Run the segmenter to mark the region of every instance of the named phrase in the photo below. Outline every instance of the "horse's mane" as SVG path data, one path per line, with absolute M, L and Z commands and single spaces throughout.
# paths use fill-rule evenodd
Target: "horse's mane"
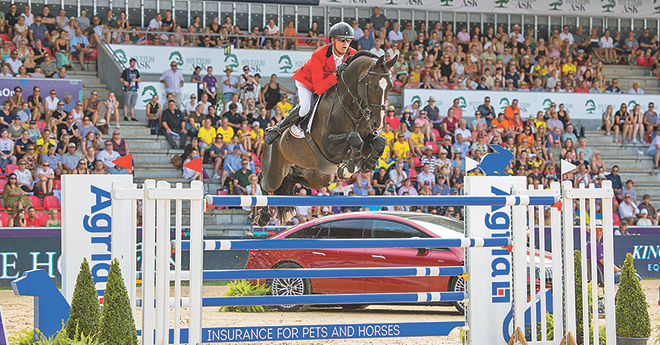
M 365 50 L 362 51 L 360 51 L 355 54 L 348 57 L 346 61 L 345 60 L 346 65 L 350 65 L 353 61 L 359 58 L 364 56 L 377 59 L 379 57 L 369 51 Z

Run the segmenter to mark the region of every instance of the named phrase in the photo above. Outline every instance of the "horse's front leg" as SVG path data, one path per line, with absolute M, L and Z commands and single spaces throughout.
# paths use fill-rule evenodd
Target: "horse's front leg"
M 360 172 L 369 172 L 373 171 L 376 164 L 378 160 L 382 155 L 387 144 L 386 140 L 383 136 L 377 135 L 370 135 L 365 142 L 365 147 L 367 148 L 371 147 L 370 151 L 367 155 L 360 163 Z

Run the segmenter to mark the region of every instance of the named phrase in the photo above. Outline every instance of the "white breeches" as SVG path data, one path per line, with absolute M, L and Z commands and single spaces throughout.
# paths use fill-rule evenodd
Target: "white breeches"
M 299 113 L 300 117 L 306 116 L 310 111 L 311 106 L 311 102 L 313 94 L 310 90 L 307 89 L 305 85 L 296 80 L 295 83 L 298 90 L 299 106 L 300 106 Z

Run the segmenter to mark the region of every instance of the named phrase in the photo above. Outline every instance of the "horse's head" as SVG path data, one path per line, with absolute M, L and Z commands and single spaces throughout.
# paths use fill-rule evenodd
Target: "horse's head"
M 392 87 L 391 76 L 390 71 L 398 59 L 398 55 L 385 63 L 383 56 L 376 58 L 369 56 L 362 56 L 354 61 L 347 69 L 344 73 L 348 79 L 357 78 L 357 83 L 356 87 L 357 91 L 358 102 L 361 112 L 360 116 L 364 116 L 372 131 L 377 131 L 382 127 L 386 109 L 386 102 L 387 96 Z

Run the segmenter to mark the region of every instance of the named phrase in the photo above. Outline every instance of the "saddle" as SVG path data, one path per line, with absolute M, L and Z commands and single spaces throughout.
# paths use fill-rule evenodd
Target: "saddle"
M 303 117 L 296 123 L 292 125 L 291 130 L 292 134 L 297 137 L 301 138 L 305 136 L 305 132 L 311 132 L 311 124 L 317 109 L 318 104 L 321 98 L 322 97 L 314 93 L 311 100 L 310 113 Z

